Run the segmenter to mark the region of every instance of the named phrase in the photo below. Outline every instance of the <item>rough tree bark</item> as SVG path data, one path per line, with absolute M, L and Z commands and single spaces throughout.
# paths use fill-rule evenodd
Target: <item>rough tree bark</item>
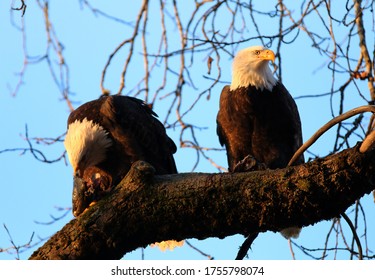
M 214 174 L 192 173 L 158 176 L 153 176 L 153 169 L 148 163 L 136 162 L 129 173 L 110 195 L 90 208 L 78 218 L 71 221 L 32 255 L 29 259 L 119 259 L 125 254 L 139 247 L 144 247 L 153 242 L 172 239 L 180 240 L 194 237 L 200 239 L 211 237 L 223 238 L 235 234 L 247 234 L 251 232 L 277 231 L 290 226 L 305 226 L 336 217 L 343 212 L 359 198 L 375 189 L 375 151 L 360 153 L 358 145 L 340 153 L 302 165 L 281 169 L 232 174 Z

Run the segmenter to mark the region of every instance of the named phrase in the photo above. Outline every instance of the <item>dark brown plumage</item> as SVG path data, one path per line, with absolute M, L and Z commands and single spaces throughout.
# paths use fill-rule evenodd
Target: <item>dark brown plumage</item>
M 173 155 L 176 151 L 176 145 L 167 135 L 163 124 L 157 119 L 157 115 L 142 101 L 133 97 L 119 96 L 103 96 L 98 99 L 84 104 L 71 113 L 68 119 L 68 130 L 65 142 L 65 146 L 74 171 L 73 204 L 73 213 L 76 217 L 81 213 L 93 202 L 98 200 L 112 189 L 127 173 L 134 162 L 140 160 L 146 161 L 154 167 L 157 174 L 168 174 L 177 173 L 176 167 Z
M 278 82 L 269 92 L 266 88 L 262 91 L 257 89 L 253 86 L 243 87 L 231 91 L 229 86 L 225 86 L 222 91 L 220 99 L 220 109 L 217 118 L 217 132 L 221 145 L 225 145 L 227 152 L 228 166 L 230 171 L 234 171 L 235 166 L 248 155 L 252 156 L 261 163 L 265 163 L 267 167 L 273 169 L 286 167 L 289 161 L 295 152 L 302 144 L 301 124 L 297 108 L 293 99 L 284 86 Z M 303 163 L 303 157 L 301 157 L 298 163 Z

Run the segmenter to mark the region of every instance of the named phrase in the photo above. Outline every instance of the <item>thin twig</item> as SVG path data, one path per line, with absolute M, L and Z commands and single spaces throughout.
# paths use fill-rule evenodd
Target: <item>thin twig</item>
M 210 255 L 206 253 L 205 253 L 196 247 L 191 244 L 188 240 L 185 240 L 185 243 L 190 247 L 205 257 L 206 257 L 210 260 L 212 260 L 215 258 Z
M 243 243 L 240 248 L 235 259 L 238 260 L 243 260 L 247 255 L 248 251 L 250 248 L 252 244 L 257 237 L 259 233 L 257 232 L 255 233 L 249 234 L 248 236 Z
M 348 224 L 353 234 L 353 236 L 356 242 L 358 250 L 358 258 L 359 260 L 363 260 L 363 255 L 361 243 L 358 236 L 354 226 L 353 225 L 351 221 L 348 216 L 344 213 L 341 214 L 341 215 L 345 220 Z
M 328 122 L 323 126 L 308 139 L 295 153 L 290 161 L 289 160 L 288 166 L 291 166 L 303 153 L 305 151 L 314 143 L 327 131 L 332 127 L 337 124 L 347 119 L 356 115 L 361 114 L 359 113 L 371 112 L 375 114 L 375 106 L 370 105 L 366 105 L 364 106 L 358 107 L 336 117 Z
M 21 6 L 17 8 L 12 7 L 11 9 L 13 10 L 22 11 L 22 17 L 24 16 L 26 11 L 27 5 L 26 5 L 24 0 L 20 0 L 21 2 Z

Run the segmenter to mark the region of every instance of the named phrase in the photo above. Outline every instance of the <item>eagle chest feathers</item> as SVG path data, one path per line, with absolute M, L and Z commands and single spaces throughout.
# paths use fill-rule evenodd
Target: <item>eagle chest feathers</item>
M 242 88 L 232 91 L 227 88 L 223 91 L 224 97 L 220 109 L 218 116 L 218 131 L 222 131 L 223 144 L 227 146 L 229 168 L 232 169 L 234 165 L 248 155 L 252 155 L 259 161 L 266 164 L 270 168 L 278 168 L 285 167 L 297 148 L 295 143 L 299 143 L 298 136 L 299 128 L 295 125 L 296 117 L 293 112 L 295 111 L 288 102 L 289 94 L 278 90 L 280 86 L 278 83 L 271 92 L 267 90 L 260 91 L 254 87 Z

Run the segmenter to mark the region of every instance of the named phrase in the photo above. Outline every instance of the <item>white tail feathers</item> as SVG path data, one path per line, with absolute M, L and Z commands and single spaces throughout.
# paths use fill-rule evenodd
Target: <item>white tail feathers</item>
M 281 235 L 287 239 L 293 238 L 296 239 L 298 238 L 300 233 L 302 229 L 297 227 L 291 227 L 284 229 L 280 231 Z

